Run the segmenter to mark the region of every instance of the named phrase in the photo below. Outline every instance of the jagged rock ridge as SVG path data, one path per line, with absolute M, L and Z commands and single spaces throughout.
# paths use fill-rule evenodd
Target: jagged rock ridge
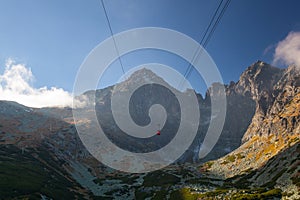
M 230 177 L 238 183 L 243 183 L 249 186 L 261 187 L 266 186 L 280 188 L 293 199 L 299 199 L 299 160 L 300 152 L 299 150 L 300 136 L 300 70 L 294 66 L 291 66 L 286 69 L 278 69 L 261 62 L 257 62 L 246 70 L 242 75 L 240 81 L 236 84 L 232 84 L 231 89 L 232 92 L 241 93 L 251 97 L 256 103 L 256 110 L 251 123 L 248 128 L 243 137 L 243 143 L 239 148 L 222 158 L 210 163 L 209 169 L 210 173 L 221 174 L 225 177 Z
M 273 187 L 281 188 L 285 191 L 291 190 L 295 191 L 299 185 L 299 114 L 300 106 L 299 87 L 300 83 L 299 73 L 295 65 L 285 69 L 279 69 L 259 61 L 252 65 L 242 74 L 240 79 L 237 83 L 233 82 L 226 87 L 227 103 L 228 110 L 224 129 L 217 144 L 211 153 L 207 156 L 206 160 L 212 160 L 227 155 L 221 159 L 205 165 L 210 174 L 208 180 L 197 172 L 198 165 L 186 164 L 182 166 L 175 165 L 154 174 L 131 175 L 119 173 L 102 165 L 89 154 L 80 141 L 73 123 L 71 110 L 69 108 L 61 109 L 53 108 L 33 109 L 11 102 L 0 102 L 0 146 L 11 145 L 18 147 L 20 155 L 27 153 L 31 155 L 30 159 L 34 159 L 33 164 L 37 160 L 49 170 L 58 163 L 61 168 L 57 171 L 60 175 L 66 173 L 63 177 L 70 181 L 70 188 L 80 191 L 72 194 L 74 198 L 82 197 L 89 198 L 95 195 L 104 198 L 118 197 L 131 199 L 140 195 L 145 195 L 145 191 L 154 192 L 153 197 L 159 192 L 171 196 L 176 189 L 200 181 L 202 185 L 201 190 L 209 191 L 221 186 L 223 182 L 221 175 L 228 177 L 233 177 L 232 182 L 238 184 L 242 181 L 246 181 L 245 187 L 270 187 L 263 184 L 269 184 Z M 198 95 L 201 116 L 199 129 L 197 137 L 191 147 L 178 162 L 194 161 L 199 162 L 196 157 L 210 119 L 210 102 L 208 93 L 213 92 L 213 97 L 217 99 L 218 83 L 210 88 L 205 98 Z M 85 92 L 86 97 L 96 95 L 96 104 L 106 104 L 110 99 L 113 86 L 101 90 Z M 175 185 L 171 188 L 160 177 L 162 173 Z M 88 117 L 91 110 L 89 106 L 95 106 L 92 100 L 86 108 L 82 109 Z M 270 183 L 260 181 L 272 175 L 274 171 L 274 182 Z M 34 195 L 45 195 L 52 198 L 51 193 L 46 193 L 42 191 L 35 191 Z M 104 114 L 110 110 L 104 106 L 98 109 L 99 114 Z M 114 129 L 114 123 L 107 119 L 105 125 L 109 128 Z M 144 75 L 139 77 L 148 77 L 149 72 L 143 70 Z M 163 187 L 157 188 L 154 182 L 158 182 Z M 218 178 L 211 179 L 211 174 L 216 174 Z M 156 75 L 152 74 L 151 77 L 161 81 Z M 279 186 L 283 181 L 287 183 L 283 186 Z M 129 81 L 140 81 L 137 79 L 129 79 Z M 45 159 L 44 151 L 48 152 Z M 168 186 L 170 191 L 165 191 Z M 235 175 L 241 176 L 235 179 Z M 80 183 L 80 187 L 74 183 Z M 296 198 L 297 194 L 291 194 Z M 209 180 L 209 184 L 204 185 Z M 152 183 L 156 187 L 151 187 Z M 88 189 L 92 194 L 85 190 Z M 111 189 L 113 185 L 115 190 Z

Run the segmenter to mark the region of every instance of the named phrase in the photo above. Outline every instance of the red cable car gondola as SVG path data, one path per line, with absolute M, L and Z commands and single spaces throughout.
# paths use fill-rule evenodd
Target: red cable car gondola
M 158 129 L 156 135 L 160 135 L 161 133 L 160 129 L 159 131 Z

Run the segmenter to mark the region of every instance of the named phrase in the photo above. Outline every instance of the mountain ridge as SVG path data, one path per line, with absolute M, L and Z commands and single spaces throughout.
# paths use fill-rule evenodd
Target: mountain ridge
M 189 192 L 194 195 L 210 195 L 206 193 L 221 187 L 230 187 L 222 193 L 213 193 L 221 196 L 240 194 L 243 190 L 253 187 L 263 187 L 265 192 L 275 189 L 279 189 L 280 193 L 295 199 L 299 197 L 297 190 L 299 186 L 299 154 L 300 86 L 300 73 L 294 65 L 284 69 L 276 68 L 261 61 L 257 61 L 247 68 L 241 75 L 240 81 L 225 86 L 227 98 L 227 115 L 224 127 L 218 142 L 210 154 L 204 160 L 197 160 L 198 150 L 211 118 L 209 92 L 213 92 L 214 99 L 218 97 L 218 84 L 213 85 L 204 97 L 197 95 L 201 114 L 199 130 L 195 140 L 191 146 L 175 164 L 156 172 L 145 174 L 131 175 L 117 172 L 104 166 L 91 156 L 81 142 L 77 134 L 70 108 L 46 108 L 38 109 L 25 107 L 14 102 L 0 101 L 0 146 L 11 145 L 18 147 L 20 156 L 25 152 L 35 155 L 32 159 L 43 160 L 47 167 L 50 163 L 62 163 L 59 171 L 73 184 L 77 181 L 81 186 L 80 193 L 74 193 L 75 197 L 83 196 L 87 197 L 115 198 L 119 195 L 123 198 L 132 198 L 143 199 L 140 195 L 158 194 L 162 193 L 171 196 L 177 193 L 180 188 L 196 188 L 197 193 Z M 113 86 L 95 91 L 87 91 L 84 95 L 96 96 L 96 106 L 104 105 L 98 112 L 106 116 L 106 106 L 110 99 Z M 81 109 L 89 116 L 90 106 L 95 106 L 91 100 L 89 106 Z M 53 194 L 37 190 L 34 195 L 41 194 L 49 197 Z M 43 153 L 38 149 L 42 147 L 49 152 L 46 161 Z M 108 120 L 104 125 L 113 130 L 115 125 Z M 110 190 L 111 185 L 108 180 L 115 181 L 115 187 L 117 191 Z M 262 181 L 267 177 L 272 177 L 270 183 Z M 163 175 L 168 177 L 167 182 L 159 178 Z M 236 193 L 230 194 L 232 188 L 237 188 Z M 167 183 L 172 183 L 175 187 L 170 187 Z M 157 188 L 155 182 L 162 184 Z M 273 175 L 272 168 L 276 168 Z M 238 185 L 245 187 L 238 189 Z M 290 189 L 294 193 L 288 193 Z M 78 186 L 73 185 L 75 190 Z

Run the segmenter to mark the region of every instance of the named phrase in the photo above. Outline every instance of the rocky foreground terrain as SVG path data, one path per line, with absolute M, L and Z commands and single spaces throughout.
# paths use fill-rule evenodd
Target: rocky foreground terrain
M 291 66 L 286 69 L 280 69 L 259 61 L 246 69 L 237 83 L 232 82 L 225 86 L 227 98 L 227 115 L 223 131 L 217 144 L 208 156 L 201 160 L 197 158 L 200 146 L 208 126 L 207 122 L 211 118 L 210 107 L 210 96 L 218 97 L 217 84 L 212 86 L 204 98 L 197 94 L 201 115 L 200 124 L 196 139 L 182 157 L 173 164 L 163 169 L 149 173 L 137 174 L 130 174 L 116 171 L 105 166 L 92 157 L 82 144 L 78 136 L 70 108 L 48 108 L 36 109 L 23 106 L 14 102 L 0 101 L 0 199 L 300 199 L 299 189 L 300 184 L 300 72 L 295 66 Z M 91 93 L 95 93 L 97 98 L 96 106 L 97 112 L 104 122 L 103 127 L 108 130 L 111 138 L 118 133 L 118 127 L 111 121 L 108 107 L 102 105 L 109 105 L 112 87 L 95 91 L 89 91 L 84 94 L 87 98 Z M 158 78 L 151 72 L 144 70 L 136 73 L 144 73 L 143 77 Z M 146 106 L 143 102 L 150 104 L 140 95 L 142 109 Z M 170 121 L 169 132 L 177 125 Z M 88 115 L 90 104 L 82 110 Z M 127 140 L 116 141 L 119 145 L 126 144 Z M 178 113 L 175 108 L 173 116 L 178 118 Z M 164 92 L 156 94 L 164 99 Z M 134 76 L 128 81 L 138 81 Z M 139 110 L 132 114 L 138 116 Z M 86 119 L 82 119 L 82 123 L 86 123 Z M 169 105 L 172 111 L 173 105 Z M 154 145 L 148 148 L 156 148 Z

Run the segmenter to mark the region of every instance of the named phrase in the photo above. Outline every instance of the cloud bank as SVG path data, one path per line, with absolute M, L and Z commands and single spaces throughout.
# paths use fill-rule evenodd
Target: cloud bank
M 291 65 L 293 64 L 300 68 L 300 32 L 290 32 L 286 38 L 278 43 L 275 49 L 275 51 L 273 63 L 276 64 L 280 63 L 280 62 L 287 65 Z
M 52 87 L 49 89 L 46 87 L 38 88 L 34 88 L 31 83 L 34 81 L 34 77 L 30 68 L 26 68 L 25 64 L 17 64 L 12 60 L 10 59 L 6 62 L 4 74 L 0 74 L 0 100 L 15 101 L 23 105 L 36 108 L 47 107 L 72 107 L 73 99 L 72 95 L 68 92 L 60 88 Z M 75 102 L 76 105 L 80 106 L 80 102 Z

